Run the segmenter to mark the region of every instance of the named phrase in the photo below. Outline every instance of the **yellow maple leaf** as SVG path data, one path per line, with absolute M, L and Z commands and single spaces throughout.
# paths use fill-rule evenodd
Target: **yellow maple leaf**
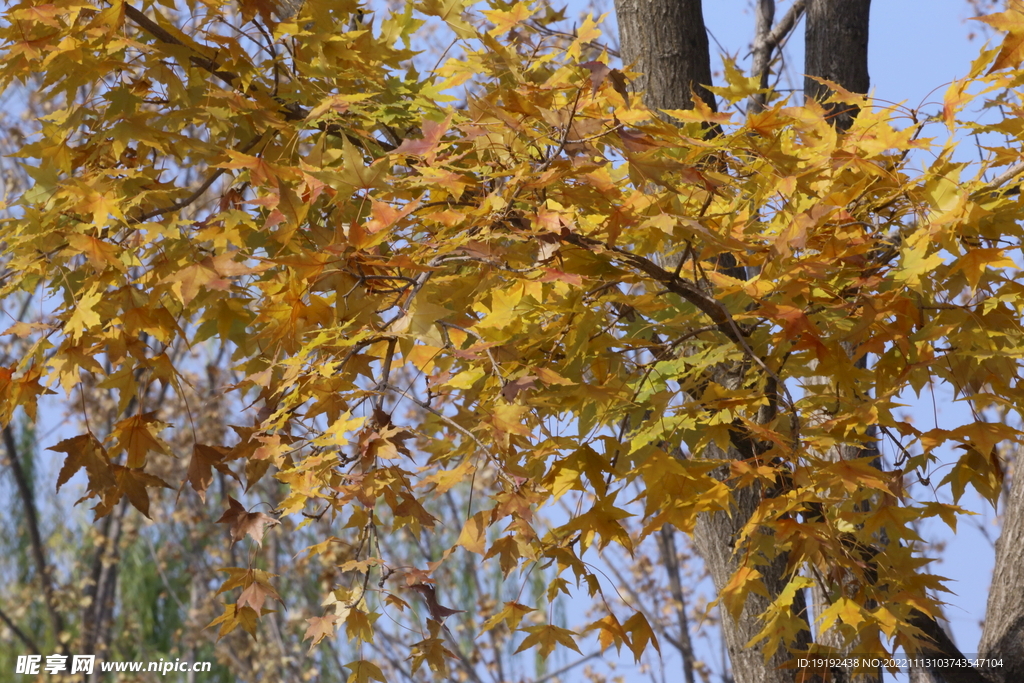
M 74 309 L 64 328 L 65 333 L 70 333 L 73 340 L 78 340 L 84 332 L 101 323 L 101 318 L 94 308 L 102 299 L 103 293 L 95 286 L 80 297 Z
M 151 451 L 166 453 L 166 448 L 156 434 L 163 430 L 167 425 L 155 419 L 155 413 L 152 412 L 127 418 L 118 422 L 113 429 L 113 435 L 117 440 L 120 449 L 127 453 L 127 466 L 132 469 L 144 467 L 147 453 Z
M 350 443 L 346 434 L 354 432 L 360 428 L 365 420 L 365 417 L 351 417 L 351 412 L 346 412 L 339 419 L 334 421 L 326 431 L 321 436 L 314 440 L 313 445 L 323 447 L 340 447 Z
M 381 681 L 382 683 L 386 681 L 383 673 L 377 665 L 365 660 L 360 660 L 343 665 L 353 673 L 347 678 L 347 683 L 367 683 L 372 680 Z
M 472 516 L 466 523 L 463 528 L 456 544 L 460 545 L 470 552 L 482 555 L 485 553 L 487 522 L 485 516 L 490 513 L 482 511 Z
M 531 634 L 526 637 L 517 650 L 516 654 L 534 646 L 539 646 L 540 657 L 545 658 L 550 655 L 556 645 L 560 644 L 579 653 L 581 653 L 573 638 L 577 634 L 572 631 L 552 625 L 540 625 L 524 629 Z
M 488 32 L 489 35 L 494 36 L 502 35 L 510 31 L 517 25 L 524 22 L 532 16 L 535 10 L 525 2 L 518 2 L 513 5 L 511 9 L 507 11 L 499 10 L 483 10 L 481 13 L 496 26 Z
M 1007 33 L 1001 45 L 999 54 L 990 68 L 988 74 L 1004 68 L 1017 68 L 1024 60 L 1024 11 L 1016 7 L 1011 6 L 1005 12 L 995 13 L 974 19 L 986 23 L 995 29 Z
M 488 619 L 481 627 L 480 632 L 485 632 L 492 629 L 502 622 L 506 623 L 511 630 L 515 630 L 525 615 L 535 610 L 531 608 L 513 601 L 514 602 L 505 602 L 503 609 L 498 612 Z

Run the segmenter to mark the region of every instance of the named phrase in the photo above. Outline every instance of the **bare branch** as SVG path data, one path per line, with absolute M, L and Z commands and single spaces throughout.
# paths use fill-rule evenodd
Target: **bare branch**
M 141 223 L 162 215 L 180 210 L 189 206 L 203 196 L 216 181 L 220 177 L 227 171 L 223 167 L 215 171 L 190 195 L 167 206 L 149 211 L 139 216 L 129 219 L 129 224 Z M 256 145 L 267 133 L 263 133 L 255 136 L 235 151 L 241 153 L 246 153 Z
M 1024 172 L 1024 160 L 1013 165 L 974 194 L 976 195 L 986 192 L 991 192 L 998 189 L 1008 182 Z
M 761 89 L 767 88 L 773 51 L 787 38 L 803 15 L 806 7 L 806 0 L 797 0 L 777 24 L 772 28 L 775 7 L 774 0 L 758 0 L 757 11 L 757 25 L 753 53 L 752 74 L 758 76 Z M 762 92 L 753 96 L 751 105 L 752 111 L 760 111 L 765 105 L 765 96 Z
M 756 7 L 756 22 L 753 52 L 752 74 L 759 78 L 759 87 L 763 89 L 767 87 L 772 49 L 768 42 L 774 17 L 775 7 L 775 0 L 758 0 Z M 751 108 L 754 112 L 764 108 L 765 94 L 757 93 L 752 97 Z
M 0 621 L 3 621 L 19 640 L 20 640 L 35 654 L 39 655 L 41 652 L 39 648 L 34 641 L 21 630 L 17 626 L 11 618 L 0 608 Z
M 679 565 L 678 555 L 675 542 L 675 528 L 670 525 L 664 525 L 660 531 L 659 548 L 662 556 L 662 560 L 669 577 L 671 593 L 676 605 L 677 620 L 680 634 L 678 643 L 674 643 L 679 649 L 682 659 L 685 683 L 694 683 L 694 664 L 695 658 L 686 615 L 686 603 L 682 588 Z
M 603 653 L 599 651 L 583 657 L 559 669 L 533 681 L 533 683 L 545 683 L 548 681 L 560 676 L 574 668 L 591 660 L 600 656 Z

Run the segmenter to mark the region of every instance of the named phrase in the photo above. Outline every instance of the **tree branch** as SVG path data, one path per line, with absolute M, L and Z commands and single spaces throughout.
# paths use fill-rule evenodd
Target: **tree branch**
M 926 647 L 926 653 L 936 653 L 943 659 L 948 658 L 966 662 L 966 658 L 957 647 L 935 619 L 915 609 L 911 612 L 909 623 L 923 632 L 934 642 L 934 647 Z M 988 679 L 981 674 L 979 670 L 969 665 L 927 668 L 945 683 L 989 683 Z
M 758 0 L 757 11 L 757 25 L 753 53 L 752 74 L 759 77 L 760 88 L 768 88 L 769 69 L 774 50 L 787 38 L 803 15 L 806 7 L 806 0 L 797 0 L 773 29 L 772 24 L 775 9 L 774 0 Z M 752 109 L 757 112 L 764 108 L 765 94 L 759 93 L 752 98 Z
M 33 653 L 39 655 L 41 652 L 36 643 L 21 630 L 17 626 L 11 618 L 0 608 L 0 621 L 3 621 L 11 630 L 17 638 L 23 642 Z
M 680 631 L 679 641 L 676 645 L 680 652 L 682 659 L 685 683 L 694 683 L 694 662 L 695 658 L 688 627 L 685 598 L 682 589 L 678 558 L 675 541 L 675 527 L 665 524 L 660 531 L 659 547 L 662 557 L 662 561 L 668 574 L 672 596 L 676 603 L 677 620 Z
M 602 655 L 601 650 L 590 654 L 540 678 L 533 681 L 533 683 L 545 683 L 550 680 L 555 678 L 586 662 Z
M 195 48 L 184 43 L 147 16 L 141 11 L 127 4 L 124 7 L 125 14 L 132 22 L 161 42 L 171 45 L 184 47 L 194 53 L 188 58 L 192 64 L 207 71 L 217 77 L 233 89 L 239 87 L 235 84 L 239 79 L 238 75 L 232 72 L 221 70 L 215 60 L 200 54 L 195 54 Z
M 972 195 L 977 196 L 986 192 L 992 192 L 998 189 L 1011 180 L 1024 172 L 1024 160 L 1013 165 L 1006 170 L 992 181 L 984 186 Z
M 755 35 L 753 47 L 753 56 L 751 73 L 759 78 L 759 85 L 761 89 L 767 88 L 772 48 L 768 42 L 774 17 L 775 7 L 775 0 L 758 0 L 756 7 L 756 18 Z M 752 97 L 751 106 L 752 111 L 759 111 L 763 109 L 765 101 L 765 93 L 757 93 Z
M 219 168 L 210 175 L 192 194 L 165 207 L 154 209 L 128 220 L 128 224 L 138 224 L 159 216 L 186 208 L 203 196 L 216 181 L 227 169 Z M 263 139 L 266 133 L 262 133 L 255 136 L 235 151 L 244 154 L 254 147 L 259 141 Z

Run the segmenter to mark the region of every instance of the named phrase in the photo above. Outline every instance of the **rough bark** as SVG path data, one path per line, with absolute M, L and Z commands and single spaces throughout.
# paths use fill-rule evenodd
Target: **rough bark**
M 867 93 L 870 85 L 867 55 L 870 0 L 808 0 L 806 10 L 805 41 L 805 98 L 823 101 L 829 97 L 830 91 L 828 87 L 816 81 L 812 77 L 827 79 L 854 93 Z M 826 106 L 838 127 L 842 131 L 848 128 L 857 112 L 856 108 L 845 104 L 834 103 Z
M 701 0 L 616 0 L 615 5 L 619 27 L 623 64 L 642 74 L 633 84 L 634 91 L 645 91 L 644 101 L 651 109 L 688 109 L 693 107 L 692 96 L 696 95 L 714 110 L 716 106 L 713 94 L 703 86 L 711 84 L 711 64 L 707 32 L 704 24 Z
M 732 680 L 736 683 L 794 683 L 795 670 L 782 668 L 790 657 L 783 647 L 766 663 L 761 647 L 747 647 L 748 643 L 762 630 L 763 623 L 758 616 L 769 607 L 770 599 L 753 593 L 748 596 L 738 619 L 733 619 L 728 610 L 720 609 L 723 633 L 732 671 Z M 756 508 L 761 497 L 758 487 L 749 487 L 734 493 L 735 506 L 729 515 L 721 512 L 699 516 L 694 532 L 695 547 L 702 558 L 719 594 L 738 568 L 738 558 L 734 552 L 734 540 Z M 762 573 L 765 586 L 773 599 L 785 586 L 784 570 L 786 559 L 784 555 L 777 558 L 771 565 L 757 567 Z M 799 593 L 793 609 L 800 609 L 804 594 Z M 806 646 L 810 639 L 808 631 L 798 646 Z M 714 453 L 708 457 L 729 457 L 734 454 Z
M 1002 658 L 1003 666 L 986 670 L 986 679 L 1000 683 L 1015 683 L 1024 680 L 1024 470 L 1024 459 L 1018 454 L 1015 472 L 1005 506 L 1002 533 L 996 545 L 996 561 L 988 599 L 983 634 L 979 648 L 981 658 Z

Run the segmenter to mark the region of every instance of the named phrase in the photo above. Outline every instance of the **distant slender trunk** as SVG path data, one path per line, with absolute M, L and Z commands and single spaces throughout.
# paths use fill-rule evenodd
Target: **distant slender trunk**
M 616 0 L 615 5 L 620 33 L 623 65 L 631 67 L 642 74 L 633 85 L 635 91 L 645 91 L 644 101 L 651 109 L 688 109 L 693 107 L 692 97 L 694 93 L 713 110 L 717 110 L 714 95 L 704 87 L 712 83 L 708 37 L 704 22 L 701 0 Z

